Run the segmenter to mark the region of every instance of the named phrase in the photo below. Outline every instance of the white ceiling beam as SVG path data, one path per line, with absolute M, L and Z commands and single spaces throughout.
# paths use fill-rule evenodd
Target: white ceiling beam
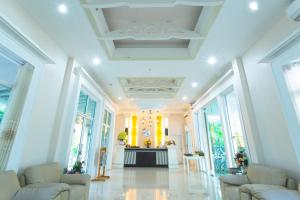
M 206 38 L 196 33 L 191 31 L 192 32 L 188 34 L 182 33 L 174 33 L 168 34 L 154 33 L 142 34 L 138 33 L 132 34 L 125 34 L 109 33 L 103 36 L 98 37 L 99 40 L 122 40 L 131 39 L 136 40 L 151 41 L 155 40 L 162 41 L 174 39 L 187 40 L 203 40 Z
M 88 0 L 84 3 L 82 3 L 82 6 L 86 8 L 109 8 L 120 7 L 124 6 L 132 8 L 145 8 L 166 7 L 174 7 L 179 5 L 186 6 L 219 6 L 223 4 L 224 0 Z
M 168 40 L 172 39 L 193 40 L 203 40 L 206 38 L 202 36 L 198 33 L 199 32 L 188 30 L 183 28 L 179 28 L 175 26 L 168 22 L 162 22 L 158 23 L 145 23 L 141 24 L 137 23 L 134 23 L 128 26 L 128 28 L 125 28 L 110 32 L 107 33 L 99 37 L 97 37 L 101 40 L 123 40 L 127 39 L 140 40 L 149 40 L 147 41 L 156 40 Z

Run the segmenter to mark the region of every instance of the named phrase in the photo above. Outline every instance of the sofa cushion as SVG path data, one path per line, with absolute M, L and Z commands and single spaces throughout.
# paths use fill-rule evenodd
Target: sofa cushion
M 271 190 L 280 189 L 285 189 L 284 187 L 276 185 L 272 185 L 256 184 L 246 184 L 244 185 L 243 185 L 239 188 L 240 192 L 252 194 L 252 195 L 258 193 L 267 191 Z
M 288 177 L 285 171 L 280 169 L 262 166 L 260 165 L 252 164 L 254 165 L 250 165 L 247 171 L 247 175 L 250 182 L 250 183 L 255 184 L 260 184 L 275 185 L 286 186 L 287 179 Z
M 70 199 L 73 200 L 80 200 L 85 199 L 86 194 L 87 190 L 87 188 L 85 186 L 81 185 L 70 185 L 71 189 L 70 190 Z
M 62 174 L 62 170 L 59 164 L 57 163 L 53 163 L 49 164 L 39 165 L 28 167 L 30 168 L 25 169 L 24 174 L 26 178 L 26 184 L 45 183 L 59 183 Z
M 17 175 L 16 174 L 14 171 L 7 171 L 5 172 L 0 172 L 0 199 L 7 200 L 8 200 L 12 199 L 20 188 L 20 187 Z
M 71 189 L 70 188 L 67 184 L 59 183 L 39 183 L 35 184 L 31 184 L 19 190 L 13 200 L 31 200 L 35 199 L 42 200 L 50 200 L 54 199 L 59 196 L 62 192 L 68 191 Z
M 252 195 L 257 199 L 260 200 L 282 200 L 286 199 L 291 200 L 300 200 L 300 195 L 296 190 L 278 189 L 276 190 L 271 190 L 263 192 L 258 192 Z

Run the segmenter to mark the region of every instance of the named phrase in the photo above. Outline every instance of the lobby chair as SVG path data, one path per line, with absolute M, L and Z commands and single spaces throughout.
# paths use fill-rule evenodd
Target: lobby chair
M 65 198 L 67 199 L 74 200 L 88 200 L 89 192 L 90 180 L 90 176 L 86 174 L 63 174 L 63 171 L 61 166 L 57 163 L 53 163 L 49 164 L 39 165 L 28 167 L 24 172 L 25 181 L 26 185 L 31 184 L 40 184 L 57 183 L 61 183 L 66 184 L 70 187 L 70 191 L 69 198 Z
M 283 170 L 275 168 L 267 167 L 261 165 L 253 164 L 248 167 L 247 175 L 228 175 L 220 177 L 221 191 L 223 200 L 252 200 L 253 194 L 259 192 L 281 189 L 296 189 L 296 182 L 292 179 L 288 178 L 287 173 Z
M 276 188 L 265 190 L 266 191 L 260 190 L 252 190 L 247 192 L 250 193 L 251 193 L 252 199 L 250 200 L 300 200 L 300 185 L 299 183 L 298 190 L 293 190 L 286 188 Z M 252 188 L 249 188 L 246 190 L 250 189 Z
M 45 184 L 32 184 L 22 188 L 18 179 L 17 174 L 13 171 L 2 171 L 4 172 L 0 172 L 0 199 L 3 200 L 58 200 L 67 199 L 69 194 L 70 188 L 67 184 L 51 184 L 53 183 Z

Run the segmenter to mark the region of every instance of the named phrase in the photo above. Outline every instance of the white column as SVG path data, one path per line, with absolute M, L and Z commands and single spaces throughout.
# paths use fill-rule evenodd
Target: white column
M 246 139 L 249 150 L 249 155 L 252 162 L 264 164 L 264 157 L 261 143 L 257 126 L 254 112 L 248 85 L 247 79 L 244 68 L 241 58 L 237 58 L 233 60 L 232 65 L 234 73 L 234 86 L 238 99 L 239 104 L 241 109 L 242 118 L 242 122 L 244 126 Z
M 63 117 L 63 121 L 58 140 L 54 157 L 54 161 L 57 161 L 61 163 L 64 167 L 68 165 L 69 148 L 71 144 L 71 139 L 74 127 L 77 110 L 77 107 L 79 98 L 81 83 L 80 81 L 81 77 L 81 69 L 82 68 L 78 67 L 77 68 L 73 68 L 72 73 L 74 75 L 74 79 L 73 84 L 71 84 L 69 88 L 70 88 L 67 99 L 67 103 L 64 109 L 65 112 L 62 113 Z
M 26 64 L 20 68 L 17 77 L 17 81 L 15 85 L 12 89 L 9 99 L 9 103 L 6 110 L 2 124 L 0 132 L 0 169 L 5 169 L 8 161 L 17 131 L 20 120 L 23 110 L 24 105 L 27 95 L 28 90 L 29 88 L 33 73 L 33 68 L 30 64 Z
M 68 61 L 65 71 L 62 88 L 60 94 L 59 102 L 57 108 L 55 118 L 54 126 L 52 134 L 51 143 L 52 148 L 50 148 L 48 155 L 48 161 L 50 162 L 54 160 L 55 160 L 55 155 L 57 148 L 56 149 L 58 142 L 59 144 L 60 135 L 65 133 L 64 127 L 67 113 L 65 108 L 68 106 L 69 102 L 68 94 L 71 89 L 71 86 L 73 74 L 73 70 L 75 66 L 75 61 L 73 58 L 69 58 Z M 63 128 L 64 131 L 61 131 Z

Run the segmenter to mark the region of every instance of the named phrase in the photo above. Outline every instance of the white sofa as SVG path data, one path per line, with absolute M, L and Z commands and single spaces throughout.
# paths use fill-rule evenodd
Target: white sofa
M 60 200 L 68 197 L 70 189 L 70 187 L 66 184 L 61 183 L 59 184 L 33 184 L 25 187 L 21 187 L 16 173 L 13 171 L 2 171 L 4 172 L 0 172 L 0 199 L 3 200 Z
M 24 174 L 26 186 L 31 185 L 45 185 L 52 184 L 54 185 L 58 183 L 63 184 L 67 184 L 69 187 L 69 196 L 61 196 L 61 200 L 69 199 L 72 200 L 88 200 L 89 192 L 90 180 L 90 176 L 85 174 L 63 174 L 63 171 L 61 167 L 58 163 L 51 163 L 49 164 L 39 165 L 28 167 L 30 168 L 25 169 Z
M 256 198 L 252 195 L 258 193 L 260 194 L 267 191 L 274 190 L 285 190 L 286 188 L 291 189 L 296 189 L 296 182 L 292 179 L 288 178 L 287 173 L 283 170 L 275 168 L 267 167 L 255 164 L 248 166 L 247 175 L 229 175 L 220 177 L 221 191 L 223 200 L 253 200 Z
M 300 200 L 300 189 L 299 187 L 297 192 L 297 190 L 293 190 L 279 186 L 277 188 L 275 187 L 269 187 L 265 185 L 259 186 L 260 185 L 256 185 L 256 187 L 248 187 L 243 188 L 244 186 L 241 187 L 240 190 L 247 190 L 247 193 L 250 193 L 252 198 L 250 199 L 253 200 Z M 247 198 L 245 199 L 249 198 L 246 196 L 247 197 L 242 197 L 243 199 Z

